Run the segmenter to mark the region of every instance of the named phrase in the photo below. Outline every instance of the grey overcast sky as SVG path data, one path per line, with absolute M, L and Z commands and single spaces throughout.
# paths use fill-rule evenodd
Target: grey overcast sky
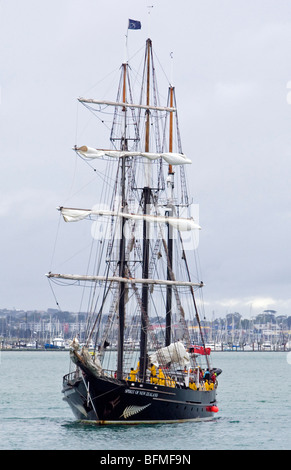
M 169 53 L 174 52 L 174 75 L 184 153 L 192 159 L 191 185 L 200 210 L 200 260 L 203 278 L 206 318 L 236 311 L 248 318 L 266 309 L 273 309 L 282 314 L 291 315 L 291 258 L 290 253 L 291 213 L 291 3 L 286 0 L 159 0 L 142 0 L 0 0 L 0 82 L 1 92 L 0 115 L 0 151 L 1 161 L 0 184 L 0 308 L 41 309 L 56 306 L 45 274 L 50 268 L 58 222 L 56 207 L 63 204 L 68 196 L 75 173 L 75 161 L 71 148 L 76 143 L 77 113 L 77 98 L 83 95 L 100 98 L 97 84 L 110 72 L 120 66 L 124 57 L 124 42 L 128 18 L 141 20 L 143 29 L 131 33 L 129 46 L 132 53 L 142 47 L 149 33 L 148 19 L 150 10 L 150 34 L 159 59 L 169 70 Z M 78 307 L 72 302 L 60 306 L 77 312 Z

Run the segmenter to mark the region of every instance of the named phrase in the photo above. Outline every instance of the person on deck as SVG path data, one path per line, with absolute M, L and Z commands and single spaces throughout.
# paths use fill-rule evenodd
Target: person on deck
M 129 377 L 130 381 L 136 381 L 137 370 L 135 370 L 132 368 L 131 367 L 130 375 Z
M 204 388 L 205 386 L 205 391 L 209 391 L 210 390 L 209 385 L 208 379 L 205 379 Z
M 191 377 L 189 384 L 189 388 L 193 390 L 197 390 L 197 388 L 196 384 L 192 378 Z
M 151 362 L 150 369 L 150 382 L 153 383 L 157 383 L 158 379 L 157 380 L 156 368 L 154 364 L 152 363 Z
M 158 384 L 161 385 L 165 385 L 165 376 L 161 367 L 159 367 L 158 380 Z
M 207 367 L 207 370 L 205 372 L 203 377 L 205 381 L 206 379 L 209 380 L 210 380 L 211 376 L 209 369 Z

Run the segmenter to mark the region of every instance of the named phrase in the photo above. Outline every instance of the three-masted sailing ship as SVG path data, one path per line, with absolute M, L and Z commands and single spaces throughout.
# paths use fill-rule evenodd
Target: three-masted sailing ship
M 158 93 L 152 41 L 147 38 L 144 59 L 144 65 L 140 80 L 140 96 L 134 100 L 130 77 L 131 69 L 128 61 L 123 62 L 116 101 L 79 98 L 79 102 L 94 113 L 113 112 L 109 149 L 75 145 L 74 150 L 81 159 L 97 166 L 97 171 L 116 176 L 106 179 L 106 188 L 99 197 L 99 202 L 91 209 L 59 207 L 60 212 L 66 222 L 76 222 L 88 219 L 103 225 L 102 237 L 96 237 L 96 254 L 95 271 L 89 274 L 64 274 L 48 272 L 49 281 L 68 281 L 89 288 L 91 299 L 88 315 L 86 340 L 81 344 L 80 338 L 73 338 L 70 351 L 72 370 L 63 377 L 63 398 L 70 406 L 76 418 L 103 424 L 167 423 L 212 418 L 218 410 L 216 401 L 217 375 L 222 371 L 211 368 L 209 351 L 205 346 L 196 297 L 204 284 L 190 273 L 196 265 L 190 259 L 196 253 L 195 238 L 201 226 L 191 216 L 191 202 L 188 192 L 185 167 L 192 161 L 183 154 L 178 122 L 175 89 L 171 82 L 168 89 L 168 100 L 161 106 Z

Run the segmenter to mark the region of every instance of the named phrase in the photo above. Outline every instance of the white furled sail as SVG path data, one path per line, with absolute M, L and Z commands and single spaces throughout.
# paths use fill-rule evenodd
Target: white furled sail
M 157 366 L 161 365 L 163 367 L 170 364 L 178 364 L 182 368 L 187 367 L 190 363 L 190 357 L 184 346 L 182 342 L 178 341 L 179 342 L 172 343 L 168 346 L 160 349 L 156 351 L 156 352 L 149 356 L 150 363 L 151 363 Z
M 162 107 L 154 106 L 143 104 L 136 104 L 124 102 L 116 102 L 104 100 L 89 99 L 83 98 L 78 98 L 79 102 L 83 103 L 110 106 L 126 108 L 133 108 L 150 110 L 166 112 L 176 112 L 176 108 L 172 107 Z
M 140 152 L 122 151 L 110 150 L 96 149 L 86 146 L 81 146 L 74 149 L 82 156 L 88 159 L 95 159 L 101 158 L 107 156 L 116 158 L 127 157 L 144 157 L 150 160 L 156 160 L 162 158 L 167 163 L 173 165 L 179 165 L 190 164 L 193 162 L 183 154 L 179 153 L 162 153 Z
M 130 278 L 123 278 L 119 276 L 84 275 L 74 274 L 59 274 L 50 272 L 45 275 L 49 278 L 55 278 L 67 280 L 81 281 L 102 282 L 110 282 L 125 283 L 129 285 L 139 284 L 158 285 L 172 286 L 191 287 L 203 287 L 204 284 L 202 282 L 198 283 L 187 281 L 152 279 Z
M 144 220 L 148 222 L 157 223 L 167 223 L 178 230 L 183 231 L 188 231 L 202 228 L 191 218 L 185 218 L 169 217 L 157 215 L 137 214 L 133 214 L 121 212 L 117 212 L 104 210 L 96 210 L 80 209 L 68 208 L 60 207 L 59 209 L 61 212 L 65 221 L 68 222 L 74 222 L 82 220 L 90 216 L 109 216 L 122 217 L 127 219 L 138 220 Z

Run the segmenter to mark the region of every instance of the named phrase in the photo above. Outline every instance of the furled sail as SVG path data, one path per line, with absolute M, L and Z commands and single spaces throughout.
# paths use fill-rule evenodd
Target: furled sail
M 96 376 L 100 376 L 102 373 L 102 366 L 98 356 L 96 354 L 94 357 L 94 362 L 92 358 L 86 347 L 83 347 L 81 351 L 80 349 L 80 345 L 77 338 L 74 338 L 70 345 L 70 356 L 73 362 L 77 364 L 77 360 L 81 360 L 81 362 L 85 364 L 90 371 Z
M 167 112 L 176 112 L 176 108 L 172 107 L 166 107 L 154 106 L 143 104 L 138 104 L 123 102 L 116 102 L 105 100 L 87 99 L 82 97 L 77 100 L 82 103 L 93 104 L 109 106 L 119 107 L 126 108 L 130 108 L 135 109 L 133 108 L 158 111 Z
M 79 209 L 60 207 L 59 209 L 61 212 L 65 221 L 68 222 L 74 222 L 82 220 L 90 216 L 108 216 L 123 217 L 127 219 L 138 220 L 146 220 L 147 222 L 158 223 L 167 223 L 173 227 L 181 231 L 188 231 L 201 228 L 192 218 L 188 218 L 168 217 L 159 215 L 137 214 L 133 214 L 122 212 L 117 212 L 105 210 L 99 210 Z
M 172 364 L 178 364 L 182 368 L 189 365 L 190 361 L 190 357 L 183 344 L 179 340 L 178 342 L 172 343 L 168 346 L 160 349 L 155 352 L 149 356 L 150 363 L 154 363 L 157 367 L 158 365 L 164 366 Z
M 189 281 L 170 280 L 156 279 L 129 278 L 117 276 L 86 275 L 72 274 L 64 274 L 52 273 L 50 272 L 45 275 L 49 278 L 53 278 L 69 280 L 78 281 L 104 282 L 119 282 L 125 283 L 129 285 L 139 284 L 158 285 L 173 286 L 188 287 L 203 287 L 203 282 L 197 283 Z
M 117 158 L 124 157 L 144 157 L 150 160 L 156 160 L 161 158 L 169 164 L 176 165 L 190 164 L 193 162 L 183 154 L 179 153 L 158 153 L 144 152 L 124 151 L 108 150 L 96 149 L 86 146 L 76 147 L 75 149 L 80 155 L 88 159 L 92 159 L 101 158 L 107 156 Z

